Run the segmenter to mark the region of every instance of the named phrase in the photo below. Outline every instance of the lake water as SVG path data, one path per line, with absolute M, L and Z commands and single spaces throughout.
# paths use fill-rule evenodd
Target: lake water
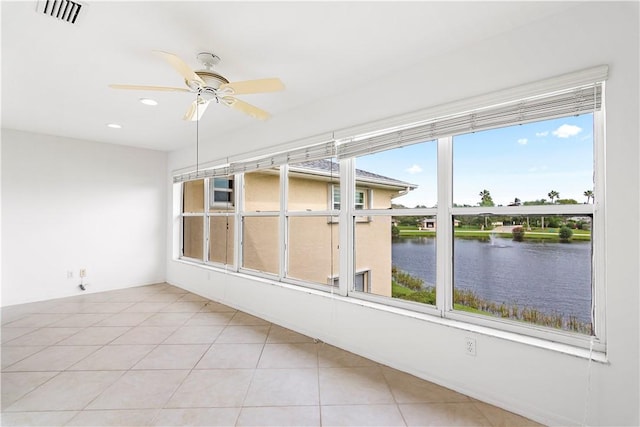
M 497 238 L 493 241 L 474 239 L 454 239 L 454 288 L 472 290 L 483 299 L 495 302 L 534 308 L 544 313 L 561 313 L 566 316 L 573 315 L 583 322 L 591 322 L 591 242 L 556 243 L 542 242 L 515 242 L 509 239 Z M 401 270 L 423 279 L 426 284 L 434 285 L 436 276 L 435 257 L 435 238 L 409 237 L 392 239 L 392 262 Z

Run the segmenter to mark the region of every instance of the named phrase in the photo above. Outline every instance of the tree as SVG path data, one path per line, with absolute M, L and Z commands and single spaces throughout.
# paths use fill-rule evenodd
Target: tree
M 525 206 L 538 205 L 545 205 L 546 203 L 546 199 L 538 199 L 540 200 L 528 201 L 523 202 L 524 207 Z
M 562 226 L 559 231 L 559 235 L 560 241 L 565 243 L 569 242 L 573 234 L 573 232 L 570 227 Z
M 555 191 L 556 190 L 552 190 L 548 193 L 548 197 L 551 199 L 551 203 L 553 204 L 555 199 L 559 197 L 559 192 Z
M 578 204 L 578 202 L 574 199 L 558 199 L 557 202 L 557 204 L 565 204 L 563 205 L 570 204 Z
M 587 204 L 592 200 L 594 199 L 594 194 L 592 190 L 587 190 L 583 193 L 586 198 L 587 196 Z
M 481 198 L 480 206 L 495 206 L 489 191 L 485 189 L 478 194 Z
M 508 207 L 509 206 L 520 206 L 521 204 L 521 199 L 520 199 L 516 197 L 513 202 L 509 203 Z

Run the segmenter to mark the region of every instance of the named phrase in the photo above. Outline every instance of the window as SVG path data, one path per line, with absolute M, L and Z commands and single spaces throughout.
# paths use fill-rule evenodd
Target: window
M 354 212 L 352 218 L 354 222 L 354 272 L 367 270 L 367 286 L 361 286 L 361 276 L 354 275 L 354 290 L 369 294 L 358 297 L 371 297 L 388 305 L 390 298 L 404 306 L 409 302 L 411 308 L 422 310 L 426 306 L 436 306 L 436 228 L 422 229 L 424 219 L 435 217 L 436 211 L 432 206 L 437 205 L 437 141 L 426 141 L 406 147 L 396 148 L 359 156 L 354 159 L 356 175 L 375 188 L 375 197 L 370 198 L 371 204 L 367 207 L 369 222 L 361 221 L 362 216 Z M 355 211 L 361 210 L 356 203 Z
M 357 272 L 354 277 L 354 289 L 355 291 L 364 292 L 370 292 L 369 287 L 369 283 L 368 278 L 369 274 L 366 270 L 365 272 Z
M 593 253 L 591 238 L 593 206 L 590 202 L 594 186 L 594 134 L 593 113 L 504 127 L 453 137 L 453 181 L 454 219 L 461 225 L 455 229 L 452 246 L 454 259 L 453 274 L 454 311 L 468 312 L 590 335 L 593 331 L 592 261 Z M 464 214 L 468 210 L 473 210 L 474 214 Z
M 326 290 L 330 289 L 326 278 L 338 276 L 340 263 L 339 254 L 339 233 L 340 229 L 339 218 L 330 211 L 333 209 L 340 210 L 340 197 L 339 193 L 340 177 L 339 164 L 332 158 L 289 164 L 287 178 L 288 190 L 287 211 L 285 215 L 286 237 L 285 262 L 285 281 Z
M 453 296 L 454 310 L 531 324 L 589 335 L 593 333 L 592 308 L 592 265 L 591 216 L 580 216 L 552 214 L 548 216 L 520 214 L 516 215 L 490 216 L 458 215 L 454 217 L 463 225 L 454 232 L 453 247 Z M 489 225 L 483 229 L 485 222 Z
M 372 190 L 365 190 L 360 188 L 356 188 L 354 195 L 354 208 L 360 210 L 368 208 L 367 202 L 371 200 L 371 196 Z M 336 210 L 340 210 L 340 188 L 336 185 L 332 185 L 331 189 L 332 191 L 332 209 Z
M 213 178 L 209 180 L 211 198 L 210 196 L 210 208 L 219 207 L 232 207 L 234 203 L 233 192 L 233 177 L 227 177 L 223 178 Z
M 604 205 L 602 158 L 604 154 L 604 115 L 601 111 L 603 84 L 585 84 L 581 73 L 576 88 L 557 90 L 567 77 L 549 82 L 550 94 L 540 95 L 541 82 L 528 88 L 533 95 L 524 99 L 494 99 L 495 105 L 466 108 L 458 116 L 443 107 L 443 118 L 429 118 L 347 137 L 212 170 L 202 179 L 190 173 L 173 178 L 183 182 L 180 218 L 181 258 L 230 267 L 245 273 L 429 314 L 442 318 L 588 348 L 592 342 L 596 350 L 605 350 L 602 230 Z M 594 75 L 607 77 L 599 68 Z
M 369 271 L 363 271 L 359 272 L 356 272 L 354 276 L 353 290 L 360 292 L 370 292 L 369 287 Z M 334 287 L 339 287 L 339 279 L 335 277 L 331 279 Z
M 287 256 L 287 277 L 298 280 L 326 286 L 327 277 L 337 276 L 339 269 L 339 254 L 338 250 L 339 236 L 338 217 L 331 217 L 333 221 L 327 221 L 327 216 L 289 216 L 287 224 L 288 235 Z
M 181 251 L 183 257 L 199 260 L 204 260 L 204 180 L 184 182 L 182 189 L 182 240 Z
M 241 268 L 251 270 L 269 275 L 280 275 L 280 168 L 271 168 L 243 174 L 243 195 L 242 228 L 242 259 Z

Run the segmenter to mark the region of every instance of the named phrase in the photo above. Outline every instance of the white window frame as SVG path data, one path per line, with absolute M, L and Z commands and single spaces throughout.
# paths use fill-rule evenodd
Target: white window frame
M 235 187 L 236 183 L 233 175 L 228 177 L 221 177 L 207 178 L 208 182 L 208 191 L 211 196 L 212 193 L 213 197 L 210 196 L 209 204 L 208 203 L 209 208 L 235 207 Z M 231 202 L 221 202 L 215 200 L 215 192 L 226 193 L 230 193 L 230 198 Z M 224 179 L 231 182 L 232 188 L 224 187 L 215 187 L 215 179 Z
M 329 142 L 326 136 L 316 138 L 320 143 L 301 140 L 300 144 L 290 143 L 290 150 L 255 160 L 249 159 L 205 170 L 193 171 L 185 170 L 177 171 L 173 179 L 174 183 L 208 177 L 234 174 L 235 226 L 235 243 L 234 270 L 251 275 L 335 292 L 335 287 L 296 282 L 286 278 L 287 263 L 287 221 L 289 216 L 324 215 L 339 218 L 340 265 L 338 294 L 376 302 L 381 310 L 390 305 L 407 310 L 407 314 L 417 311 L 432 315 L 432 321 L 505 338 L 523 341 L 572 354 L 584 354 L 561 346 L 567 344 L 573 348 L 584 348 L 602 352 L 606 352 L 605 261 L 606 238 L 604 234 L 606 201 L 605 186 L 605 125 L 604 84 L 608 71 L 606 64 L 581 71 L 395 117 L 332 132 Z M 426 131 L 425 125 L 439 118 L 458 117 L 486 107 L 509 105 L 521 99 L 533 99 L 588 85 L 601 81 L 602 108 L 594 113 L 594 191 L 597 196 L 592 205 L 528 206 L 490 208 L 491 212 L 500 215 L 508 213 L 513 209 L 515 214 L 583 214 L 592 216 L 592 264 L 594 336 L 589 336 L 463 312 L 452 310 L 452 246 L 453 232 L 452 217 L 462 214 L 487 213 L 487 208 L 454 208 L 452 204 L 452 135 L 440 135 L 437 140 L 438 148 L 438 204 L 436 208 L 423 209 L 371 210 L 372 196 L 369 192 L 367 209 L 356 209 L 354 196 L 357 186 L 354 157 L 340 157 L 342 144 L 352 142 L 362 147 L 371 136 L 380 136 L 390 145 L 383 149 L 379 144 L 378 151 L 417 142 L 411 132 L 417 126 Z M 437 253 L 436 292 L 436 307 L 374 295 L 364 292 L 352 291 L 355 274 L 354 237 L 355 223 L 365 216 L 372 220 L 376 216 L 397 216 L 404 215 L 434 216 L 438 224 L 436 236 Z M 287 212 L 287 162 L 325 158 L 333 153 L 337 150 L 340 167 L 340 210 L 333 209 L 333 191 L 330 191 L 328 210 L 317 212 Z M 243 220 L 246 216 L 279 216 L 279 271 L 277 275 L 266 274 L 242 268 Z M 271 166 L 280 164 L 280 212 L 245 212 L 243 208 L 243 173 Z M 185 213 L 174 204 L 176 244 L 174 250 L 175 257 L 192 263 L 207 264 L 205 260 L 195 260 L 183 256 L 183 217 L 202 217 L 204 222 L 203 255 L 208 253 L 209 213 Z M 398 143 L 384 137 L 391 131 L 400 138 Z M 173 191 L 182 204 L 182 187 Z M 209 206 L 209 192 L 205 191 L 205 206 Z M 536 120 L 544 120 L 554 117 L 541 117 Z
M 349 226 L 348 233 L 355 233 L 354 221 L 363 214 L 370 217 L 411 215 L 416 216 L 434 216 L 437 222 L 436 243 L 436 305 L 434 306 L 354 291 L 350 295 L 357 298 L 434 315 L 451 320 L 562 343 L 602 352 L 606 350 L 604 307 L 604 245 L 602 232 L 604 224 L 601 213 L 604 205 L 603 176 L 603 164 L 604 146 L 603 135 L 604 111 L 597 111 L 593 114 L 595 194 L 599 194 L 593 204 L 527 206 L 465 207 L 453 207 L 452 193 L 453 189 L 453 137 L 438 138 L 438 202 L 436 208 L 419 209 L 361 210 L 348 210 Z M 592 336 L 492 316 L 470 313 L 453 309 L 453 218 L 458 215 L 480 215 L 489 214 L 497 216 L 520 215 L 587 215 L 592 217 L 592 296 L 594 335 Z M 347 167 L 354 168 L 354 158 L 342 160 Z M 354 270 L 355 255 L 351 265 L 351 275 Z M 353 289 L 353 282 L 349 281 L 348 289 Z
M 356 186 L 354 194 L 354 209 L 359 210 L 371 209 L 372 203 L 373 189 Z M 336 211 L 340 210 L 341 202 L 335 202 L 336 195 L 336 191 L 340 196 L 340 186 L 336 184 L 329 184 L 330 188 L 329 203 L 330 209 L 336 210 Z M 358 194 L 362 194 L 363 203 L 356 203 L 356 198 Z

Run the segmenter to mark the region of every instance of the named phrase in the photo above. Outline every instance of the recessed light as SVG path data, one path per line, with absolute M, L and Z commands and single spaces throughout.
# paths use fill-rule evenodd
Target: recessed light
M 122 126 L 118 124 L 114 123 L 110 123 L 106 125 L 110 128 L 119 129 L 122 127 Z
M 146 98 L 140 98 L 140 102 L 146 105 L 153 106 L 159 105 L 158 104 L 158 102 L 152 99 Z

